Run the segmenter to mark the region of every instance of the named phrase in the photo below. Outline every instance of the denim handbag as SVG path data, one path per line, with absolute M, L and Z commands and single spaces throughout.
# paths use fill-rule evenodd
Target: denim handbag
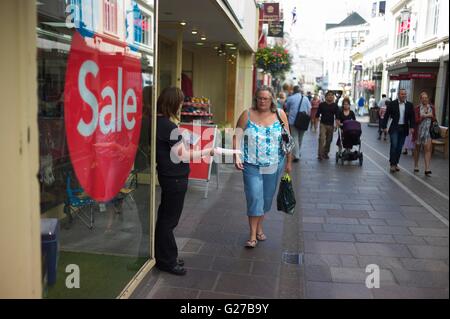
M 293 138 L 286 129 L 285 126 L 285 125 L 280 116 L 278 110 L 277 111 L 277 116 L 280 123 L 282 127 L 282 131 L 281 135 L 282 139 L 281 143 L 281 147 L 285 155 L 291 152 L 295 146 L 295 143 Z

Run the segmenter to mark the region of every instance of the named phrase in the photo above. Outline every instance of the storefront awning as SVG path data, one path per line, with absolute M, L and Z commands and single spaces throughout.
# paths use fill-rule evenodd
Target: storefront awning
M 439 62 L 406 62 L 397 64 L 387 67 L 388 74 L 391 80 L 399 80 L 422 79 L 435 79 L 437 74 L 439 70 Z
M 244 50 L 253 51 L 256 47 L 256 41 L 254 47 L 246 41 L 241 33 L 239 24 L 233 22 L 216 0 L 164 0 L 159 2 L 159 34 L 166 38 L 176 41 L 179 27 L 179 22 L 184 21 L 188 25 L 184 28 L 183 35 L 183 41 L 186 46 L 193 46 L 200 41 L 200 35 L 205 34 L 207 40 L 203 41 L 206 47 L 210 47 L 222 43 L 232 43 Z M 195 35 L 191 33 L 194 28 L 199 33 Z

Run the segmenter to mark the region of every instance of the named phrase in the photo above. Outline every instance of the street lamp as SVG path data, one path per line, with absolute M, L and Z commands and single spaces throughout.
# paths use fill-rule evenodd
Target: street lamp
M 405 6 L 400 12 L 402 22 L 407 21 L 410 19 L 411 15 L 411 9 L 409 8 L 405 5 Z

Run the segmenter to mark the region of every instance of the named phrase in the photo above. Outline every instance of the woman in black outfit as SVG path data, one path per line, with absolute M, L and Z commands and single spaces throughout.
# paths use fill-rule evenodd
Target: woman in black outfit
M 355 114 L 350 108 L 351 102 L 350 104 L 350 99 L 346 96 L 343 100 L 342 106 L 343 106 L 337 117 L 338 124 L 341 129 L 342 129 L 343 125 L 344 122 L 348 120 L 356 120 L 356 118 Z M 340 149 L 341 142 L 340 144 L 340 135 L 339 137 L 336 144 Z
M 199 151 L 190 151 L 189 147 L 185 144 L 178 130 L 177 122 L 179 121 L 178 115 L 184 99 L 183 92 L 178 88 L 174 87 L 170 87 L 163 90 L 157 101 L 157 112 L 156 157 L 158 178 L 161 189 L 161 201 L 159 206 L 155 232 L 155 249 L 156 267 L 161 270 L 177 275 L 185 275 L 186 271 L 184 267 L 184 262 L 178 258 L 178 251 L 173 231 L 179 221 L 183 208 L 185 195 L 188 187 L 189 161 L 195 158 L 207 157 L 214 155 L 214 149 L 210 148 Z

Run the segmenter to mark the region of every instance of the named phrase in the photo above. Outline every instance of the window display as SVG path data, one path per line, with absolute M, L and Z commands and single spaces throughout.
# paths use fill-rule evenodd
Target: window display
M 45 298 L 74 298 L 78 296 L 98 298 L 116 298 L 146 261 L 150 259 L 151 236 L 150 229 L 150 186 L 138 183 L 137 173 L 151 169 L 151 117 L 153 106 L 152 101 L 154 77 L 153 73 L 154 1 L 114 0 L 41 0 L 37 6 L 38 14 L 37 37 L 40 166 L 39 175 L 42 218 L 57 220 L 61 228 L 58 234 L 58 259 L 55 285 L 46 285 Z M 68 264 L 79 265 L 82 280 L 80 289 L 68 289 L 65 285 L 65 269 Z M 98 278 L 105 275 L 109 280 Z
M 209 98 L 203 97 L 190 97 L 186 96 L 184 101 L 181 113 L 181 121 L 186 123 L 194 121 L 194 120 L 199 121 L 204 124 L 212 124 L 214 123 L 212 119 L 213 115 L 211 112 L 211 103 Z

